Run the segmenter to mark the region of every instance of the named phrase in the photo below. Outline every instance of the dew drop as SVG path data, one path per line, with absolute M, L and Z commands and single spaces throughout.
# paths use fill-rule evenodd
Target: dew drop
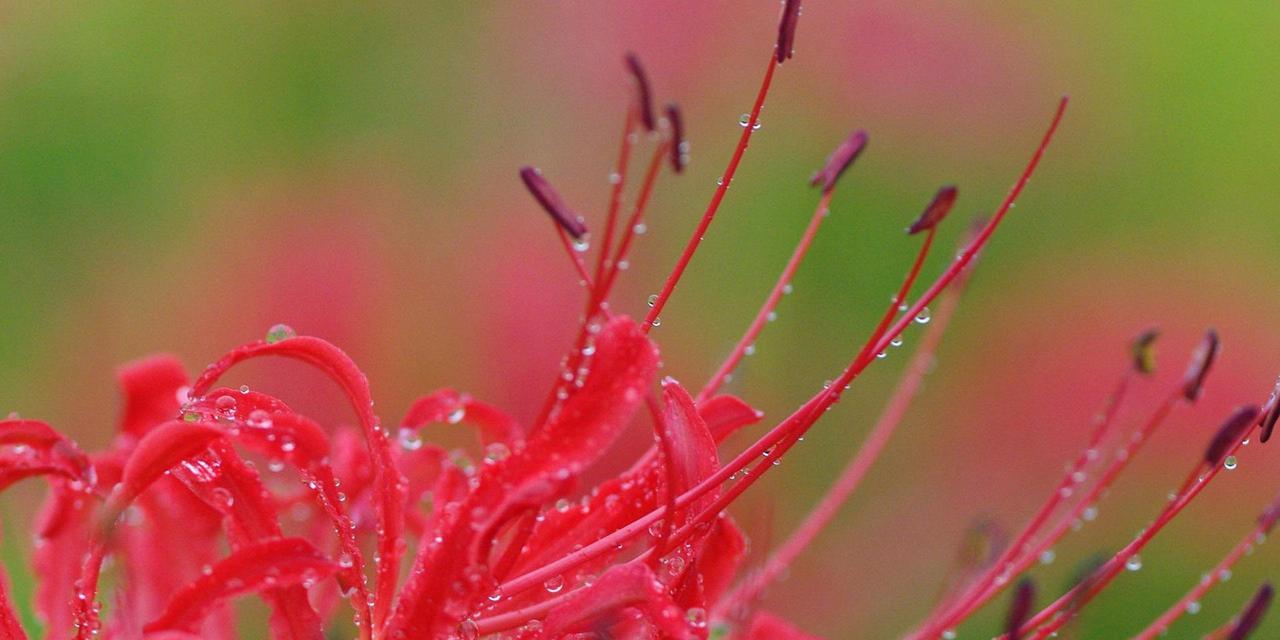
M 927 324 L 931 319 L 930 311 L 926 306 L 917 314 L 915 318 L 915 322 L 922 324 Z
M 686 612 L 686 619 L 691 626 L 699 629 L 707 627 L 707 614 L 704 608 L 696 607 L 691 607 Z
M 265 341 L 269 344 L 274 344 L 297 336 L 296 331 L 290 326 L 286 324 L 276 324 L 269 328 L 266 334 Z
M 1224 468 L 1228 470 L 1233 470 L 1237 468 L 1238 464 L 1237 460 L 1235 456 L 1227 456 L 1224 461 Z
M 1200 612 L 1201 608 L 1201 603 L 1198 601 L 1190 601 L 1186 606 L 1186 612 L 1190 615 L 1194 615 Z
M 556 575 L 546 580 L 543 585 L 546 591 L 553 594 L 561 591 L 564 586 L 564 581 L 562 576 Z
M 1039 562 L 1043 565 L 1048 565 L 1053 563 L 1056 558 L 1056 552 L 1052 549 L 1045 549 L 1039 556 Z
M 739 119 L 739 125 L 745 128 L 751 124 L 751 117 L 749 113 L 742 113 Z
M 420 449 L 423 445 L 423 441 L 420 435 L 416 429 L 408 428 L 400 428 L 397 439 L 399 444 L 403 449 L 412 451 Z
M 651 308 L 655 306 L 659 298 L 658 294 L 652 294 L 648 296 L 648 297 L 646 302 L 647 306 Z
M 1135 554 L 1126 560 L 1125 567 L 1128 571 L 1138 571 L 1143 567 L 1141 557 Z
M 459 406 L 452 411 L 446 418 L 446 421 L 450 424 L 456 424 L 460 422 L 465 418 L 466 412 L 465 407 Z
M 661 324 L 661 319 L 660 317 L 656 317 L 651 321 L 651 325 L 655 328 L 660 326 Z
M 458 631 L 459 635 L 462 640 L 476 640 L 479 636 L 479 631 L 476 621 L 469 619 L 464 619 L 459 625 Z
M 638 222 L 632 228 L 633 232 L 637 235 L 644 235 L 647 231 L 647 225 L 642 222 Z

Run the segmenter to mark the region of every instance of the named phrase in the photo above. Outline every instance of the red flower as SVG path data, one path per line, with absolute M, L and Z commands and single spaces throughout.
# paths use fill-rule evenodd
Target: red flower
M 975 228 L 956 258 L 913 303 L 906 302 L 957 190 L 945 186 L 908 231 L 923 235 L 920 252 L 879 324 L 833 382 L 731 460 L 721 461 L 717 447 L 728 435 L 763 418 L 748 402 L 717 392 L 768 321 L 826 214 L 839 179 L 863 150 L 868 136 L 857 130 L 813 177 L 822 192 L 809 226 L 761 309 L 729 357 L 696 394 L 669 377 L 658 383 L 659 351 L 649 335 L 717 212 L 756 126 L 775 71 L 792 53 L 801 2 L 787 0 L 759 93 L 721 182 L 682 255 L 642 323 L 610 310 L 608 302 L 665 159 L 679 173 L 686 151 L 678 109 L 655 121 L 649 84 L 636 57 L 626 57 L 638 94 L 625 119 L 618 171 L 593 266 L 584 261 L 587 226 L 534 168 L 519 172 L 537 201 L 550 214 L 586 291 L 585 318 L 540 416 L 526 427 L 493 406 L 448 388 L 414 402 L 393 434 L 380 423 L 366 376 L 339 348 L 281 325 L 225 355 L 189 384 L 178 362 L 163 355 L 128 365 L 119 374 L 126 401 L 119 436 L 109 450 L 89 456 L 43 422 L 15 419 L 0 421 L 0 489 L 27 477 L 44 476 L 52 488 L 36 529 L 37 608 L 53 638 L 231 638 L 235 633 L 228 600 L 258 593 L 270 608 L 270 633 L 275 638 L 320 639 L 331 622 L 349 614 L 361 638 L 721 638 L 801 640 L 812 637 L 769 614 L 752 611 L 759 595 L 829 522 L 882 450 L 924 375 L 969 267 L 1022 190 L 1062 117 L 1065 99 L 1023 173 L 998 209 Z M 852 382 L 911 325 L 931 321 L 914 360 L 867 443 L 806 521 L 751 574 L 738 578 L 747 543 L 725 509 L 793 447 Z M 1175 403 L 1195 401 L 1217 349 L 1213 333 L 1185 379 L 1094 486 L 1092 498 L 1071 505 L 1060 489 L 1011 545 L 968 556 L 965 574 L 915 635 L 936 638 L 995 596 L 1064 530 L 1044 529 L 1057 511 L 1087 508 Z M 1191 479 L 1145 533 L 1045 610 L 1032 614 L 1034 587 L 1022 581 L 1008 619 L 1008 637 L 1045 637 L 1070 619 L 1201 489 L 1261 421 L 1270 429 L 1277 411 L 1276 400 L 1238 412 L 1222 427 Z M 357 427 L 329 430 L 269 394 L 216 386 L 236 364 L 265 356 L 303 361 L 334 380 L 356 412 Z M 584 492 L 578 480 L 636 420 L 650 423 L 656 443 L 624 472 Z M 641 128 L 654 132 L 652 153 L 631 214 L 623 219 L 621 205 L 628 165 Z M 475 427 L 477 458 L 424 441 L 422 431 L 454 423 Z M 1269 586 L 1227 630 L 1234 638 L 1254 628 L 1271 599 Z M 25 637 L 6 594 L 0 590 L 0 639 Z M 1134 351 L 1138 373 L 1150 373 L 1151 334 Z M 1068 476 L 1074 486 L 1096 456 L 1082 454 Z M 1109 432 L 1109 417 L 1086 450 L 1092 452 Z M 103 569 L 114 574 L 114 588 L 100 589 Z M 1276 521 L 1273 509 L 1257 525 L 1265 533 Z M 1126 373 L 1111 409 L 1130 382 Z

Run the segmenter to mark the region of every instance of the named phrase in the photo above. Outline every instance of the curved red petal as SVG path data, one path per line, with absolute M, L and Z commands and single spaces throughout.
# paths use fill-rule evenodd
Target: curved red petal
M 335 573 L 337 566 L 317 550 L 312 544 L 301 538 L 281 538 L 257 542 L 241 547 L 211 567 L 209 571 L 175 593 L 161 616 L 146 626 L 144 631 L 153 632 L 167 629 L 194 631 L 212 608 L 221 602 L 239 595 L 269 589 L 309 583 Z
M 821 640 L 817 637 L 806 633 L 777 617 L 765 612 L 760 612 L 753 617 L 752 622 L 746 635 L 746 640 Z
M 158 354 L 126 364 L 117 371 L 117 378 L 124 400 L 124 408 L 121 420 L 121 430 L 136 437 L 140 437 L 153 427 L 176 416 L 180 406 L 179 391 L 188 384 L 187 375 L 181 363 L 173 356 L 166 354 Z
M 698 405 L 699 413 L 718 443 L 722 442 L 739 429 L 759 422 L 763 418 L 764 413 L 754 408 L 738 397 L 728 394 L 715 396 L 704 401 Z
M 604 573 L 595 584 L 570 594 L 564 602 L 549 612 L 544 625 L 545 637 L 555 638 L 574 633 L 605 633 L 611 627 L 626 620 L 625 615 L 629 609 L 639 610 L 647 621 L 659 630 L 663 638 L 699 638 L 692 626 L 686 622 L 684 613 L 672 599 L 650 569 L 642 563 L 632 562 L 614 567 Z
M 477 426 L 482 444 L 502 443 L 512 446 L 522 441 L 524 436 L 523 429 L 517 421 L 494 406 L 474 400 L 471 396 L 446 387 L 420 398 L 413 403 L 401 422 L 401 428 L 418 429 L 432 423 L 453 423 L 465 422 Z

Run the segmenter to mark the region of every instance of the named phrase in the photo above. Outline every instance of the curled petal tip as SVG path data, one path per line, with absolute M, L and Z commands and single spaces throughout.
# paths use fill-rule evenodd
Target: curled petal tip
M 643 125 L 646 130 L 651 132 L 655 130 L 655 120 L 652 103 L 652 94 L 647 75 L 637 55 L 629 51 L 625 56 L 626 65 L 636 85 L 639 114 Z
M 801 11 L 801 0 L 784 0 L 781 19 L 780 17 L 778 39 L 776 49 L 776 59 L 778 63 L 782 63 L 791 58 L 793 53 L 796 30 Z
M 562 229 L 575 239 L 580 239 L 587 231 L 586 227 L 579 216 L 567 207 L 560 196 L 542 176 L 538 169 L 530 166 L 526 166 L 520 169 L 520 176 L 526 187 L 534 198 Z
M 853 132 L 834 149 L 828 156 L 822 168 L 815 172 L 810 179 L 810 186 L 821 186 L 824 193 L 832 190 L 840 176 L 852 165 L 866 147 L 869 139 L 866 130 L 858 129 Z
M 930 203 L 918 218 L 910 226 L 907 231 L 909 235 L 914 235 L 922 231 L 932 229 L 943 220 L 954 205 L 957 195 L 957 189 L 950 184 L 939 189 Z
M 688 163 L 689 145 L 685 138 L 682 115 L 678 105 L 674 103 L 668 103 L 665 108 L 666 117 L 671 127 L 671 140 L 670 155 L 672 167 L 675 173 L 680 174 Z
M 1205 462 L 1211 466 L 1219 464 L 1231 449 L 1241 438 L 1258 417 L 1259 409 L 1252 405 L 1246 405 L 1238 408 L 1224 421 L 1207 449 L 1205 455 Z
M 1200 396 L 1204 382 L 1220 348 L 1220 340 L 1215 330 L 1209 329 L 1194 354 L 1184 378 L 1184 384 L 1182 394 L 1187 401 L 1193 402 Z
M 1143 375 L 1151 375 L 1155 369 L 1155 355 L 1154 344 L 1159 336 L 1159 331 L 1153 328 L 1144 331 L 1135 338 L 1131 345 L 1131 353 L 1135 371 Z

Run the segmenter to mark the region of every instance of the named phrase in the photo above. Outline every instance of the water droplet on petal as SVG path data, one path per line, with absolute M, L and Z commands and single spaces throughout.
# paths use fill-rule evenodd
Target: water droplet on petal
M 266 334 L 265 341 L 269 344 L 273 344 L 296 337 L 297 333 L 293 328 L 286 324 L 276 324 L 269 328 Z

